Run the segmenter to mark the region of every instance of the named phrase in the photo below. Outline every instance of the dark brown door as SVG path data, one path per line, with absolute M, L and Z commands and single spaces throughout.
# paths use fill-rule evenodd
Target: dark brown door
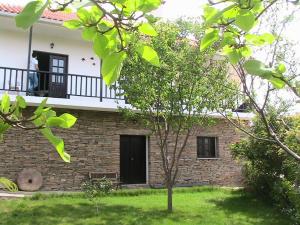
M 49 76 L 49 96 L 51 97 L 62 98 L 66 98 L 67 94 L 67 56 L 50 55 L 50 60 L 49 69 L 50 73 Z
M 120 138 L 120 178 L 122 183 L 129 184 L 139 184 L 146 183 L 146 136 L 126 135 L 121 135 Z

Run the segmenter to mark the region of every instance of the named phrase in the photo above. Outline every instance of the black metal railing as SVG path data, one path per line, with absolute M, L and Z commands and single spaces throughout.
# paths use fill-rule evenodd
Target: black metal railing
M 123 92 L 118 86 L 118 82 L 108 87 L 103 81 L 102 76 L 93 76 L 73 74 L 63 73 L 57 73 L 46 71 L 39 71 L 16 68 L 0 67 L 0 90 L 19 93 L 25 93 L 28 95 L 47 97 L 70 98 L 70 96 L 89 97 L 95 97 L 103 101 L 103 99 L 110 99 L 125 100 L 124 97 Z M 35 76 L 37 80 L 33 90 L 29 88 L 32 87 L 32 79 L 28 78 L 34 76 Z

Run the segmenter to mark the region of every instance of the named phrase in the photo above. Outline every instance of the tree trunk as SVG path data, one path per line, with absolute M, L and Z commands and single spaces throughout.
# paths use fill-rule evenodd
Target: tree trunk
M 172 185 L 168 184 L 167 188 L 168 194 L 168 201 L 167 199 L 168 203 L 168 212 L 172 212 L 173 210 L 172 198 L 173 196 L 172 197 L 173 193 L 173 191 L 172 187 L 173 189 Z

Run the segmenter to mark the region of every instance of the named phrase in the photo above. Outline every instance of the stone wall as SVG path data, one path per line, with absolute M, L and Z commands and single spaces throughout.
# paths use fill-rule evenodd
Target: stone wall
M 16 180 L 18 173 L 24 168 L 35 168 L 41 172 L 43 177 L 43 183 L 42 190 L 76 190 L 80 188 L 80 184 L 87 176 L 89 172 L 98 172 L 102 173 L 115 172 L 119 172 L 119 161 L 120 163 L 119 145 L 120 135 L 147 135 L 149 140 L 148 145 L 148 181 L 150 185 L 162 184 L 163 180 L 159 150 L 154 137 L 146 130 L 133 123 L 125 122 L 118 113 L 75 110 L 63 110 L 63 112 L 68 111 L 76 116 L 78 120 L 76 124 L 72 129 L 65 130 L 59 129 L 54 132 L 65 139 L 65 149 L 71 156 L 71 163 L 64 163 L 60 158 L 53 147 L 42 136 L 38 131 L 33 130 L 27 131 L 23 131 L 12 129 L 5 134 L 4 140 L 0 145 L 0 175 Z M 207 128 L 199 128 L 196 133 L 191 136 L 187 144 L 187 147 L 182 157 L 179 175 L 179 183 L 207 183 L 230 186 L 241 185 L 242 180 L 240 167 L 232 158 L 229 149 L 229 145 L 237 141 L 239 137 L 234 128 L 224 121 L 220 121 L 218 124 Z M 219 158 L 215 159 L 197 159 L 197 149 L 196 136 L 217 136 L 219 139 Z

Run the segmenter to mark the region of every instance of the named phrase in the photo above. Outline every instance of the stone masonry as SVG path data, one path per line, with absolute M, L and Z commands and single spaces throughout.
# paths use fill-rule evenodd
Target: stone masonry
M 148 131 L 133 123 L 125 122 L 119 113 L 77 110 L 61 110 L 64 112 L 68 111 L 78 118 L 76 125 L 71 129 L 66 130 L 62 129 L 55 130 L 55 133 L 65 140 L 65 149 L 71 156 L 71 163 L 64 163 L 60 158 L 55 150 L 39 132 L 34 130 L 24 131 L 13 129 L 6 133 L 3 141 L 0 145 L 0 176 L 5 176 L 15 181 L 19 172 L 25 168 L 34 168 L 41 172 L 43 179 L 43 183 L 42 190 L 78 190 L 83 180 L 86 179 L 89 172 L 101 172 L 99 173 L 119 172 L 120 158 L 120 135 L 144 135 L 148 136 L 148 185 L 159 185 L 163 183 L 160 154 L 155 138 Z M 190 137 L 185 151 L 182 156 L 181 164 L 178 179 L 178 183 L 186 183 L 190 184 L 197 183 L 207 183 L 215 185 L 220 185 L 233 186 L 242 184 L 241 167 L 233 160 L 229 150 L 229 145 L 235 142 L 239 139 L 239 135 L 234 128 L 221 119 L 217 124 L 211 127 L 197 129 L 197 132 Z M 215 136 L 219 138 L 219 158 L 215 159 L 197 159 L 197 144 L 196 140 L 197 136 Z

